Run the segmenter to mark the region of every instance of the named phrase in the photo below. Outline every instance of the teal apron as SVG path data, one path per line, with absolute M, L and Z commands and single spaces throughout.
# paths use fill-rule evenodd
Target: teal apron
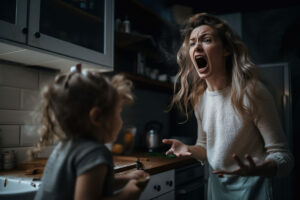
M 209 171 L 208 190 L 207 199 L 210 200 L 272 200 L 272 192 L 271 181 L 270 179 L 257 176 L 250 176 L 248 177 L 232 175 L 226 175 L 225 174 L 223 178 L 219 178 L 218 175 L 211 173 L 211 167 Z

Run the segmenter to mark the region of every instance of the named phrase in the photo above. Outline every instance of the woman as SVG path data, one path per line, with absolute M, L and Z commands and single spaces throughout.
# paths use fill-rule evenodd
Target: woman
M 184 30 L 184 41 L 177 55 L 177 60 L 180 67 L 177 77 L 180 81 L 180 88 L 176 90 L 170 106 L 176 105 L 187 115 L 191 112 L 190 108 L 193 108 L 198 124 L 198 138 L 196 144 L 192 146 L 188 146 L 177 140 L 169 139 L 164 139 L 163 142 L 172 146 L 165 154 L 173 153 L 177 156 L 191 156 L 203 162 L 207 160 L 212 172 L 209 176 L 208 189 L 208 199 L 240 199 L 272 199 L 271 186 L 269 177 L 288 175 L 293 166 L 293 157 L 289 152 L 284 134 L 282 130 L 274 102 L 271 95 L 257 79 L 256 72 L 256 67 L 250 60 L 246 46 L 225 22 L 210 14 L 202 13 L 195 15 L 189 19 Z

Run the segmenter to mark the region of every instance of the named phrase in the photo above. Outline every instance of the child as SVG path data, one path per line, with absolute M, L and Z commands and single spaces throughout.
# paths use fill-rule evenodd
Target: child
M 137 170 L 121 178 L 114 178 L 113 169 L 113 161 L 111 153 L 104 144 L 115 141 L 122 126 L 122 120 L 120 114 L 124 103 L 128 103 L 133 101 L 133 97 L 131 91 L 131 83 L 118 74 L 110 80 L 105 77 L 96 71 L 81 71 L 81 65 L 77 65 L 73 72 L 58 75 L 53 83 L 46 87 L 43 92 L 42 107 L 42 118 L 43 125 L 40 130 L 41 138 L 37 148 L 32 151 L 32 153 L 38 152 L 40 148 L 47 144 L 55 138 L 59 141 L 49 158 L 42 179 L 42 184 L 35 197 L 36 200 L 45 199 L 60 199 L 64 200 L 69 199 L 138 199 L 141 192 L 147 182 L 148 175 L 143 170 Z M 114 194 L 115 186 L 126 186 L 118 194 Z

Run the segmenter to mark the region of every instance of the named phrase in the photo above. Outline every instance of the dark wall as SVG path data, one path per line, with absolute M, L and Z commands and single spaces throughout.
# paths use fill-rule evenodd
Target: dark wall
M 170 113 L 166 112 L 168 106 L 171 100 L 171 94 L 142 88 L 134 89 L 135 100 L 134 104 L 125 108 L 122 115 L 124 126 L 131 125 L 136 126 L 137 130 L 135 145 L 138 150 L 147 151 L 146 140 L 145 126 L 149 121 L 154 120 L 158 121 L 162 124 L 162 128 L 159 133 L 161 138 L 169 138 L 171 133 L 170 132 L 170 126 L 169 128 L 170 120 Z
M 261 11 L 257 12 L 246 12 L 242 14 L 242 36 L 244 41 L 248 46 L 253 59 L 256 64 L 263 64 L 281 62 L 286 62 L 289 64 L 291 71 L 292 99 L 292 116 L 293 138 L 292 151 L 295 158 L 295 167 L 292 175 L 294 184 L 293 199 L 300 199 L 300 194 L 296 189 L 296 181 L 299 176 L 299 172 L 296 170 L 300 164 L 296 155 L 300 152 L 300 148 L 298 144 L 300 140 L 299 136 L 300 128 L 299 118 L 300 110 L 300 6 L 295 7 Z

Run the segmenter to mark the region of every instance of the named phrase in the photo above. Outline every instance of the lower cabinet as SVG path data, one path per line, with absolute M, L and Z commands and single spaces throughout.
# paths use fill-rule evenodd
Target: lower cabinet
M 158 197 L 153 198 L 153 199 L 158 200 L 174 200 L 175 198 L 175 191 L 171 191 L 171 192 L 166 193 Z
M 175 200 L 200 200 L 205 199 L 205 184 L 206 182 L 204 178 L 204 170 L 203 166 L 199 163 L 194 163 L 196 164 L 189 165 L 175 170 Z
M 140 196 L 140 200 L 148 200 L 152 199 L 159 200 L 200 200 L 205 199 L 204 192 L 205 194 L 205 187 L 204 170 L 203 166 L 199 163 L 193 163 L 195 164 L 188 165 L 183 167 L 170 170 L 156 174 L 152 175 L 149 182 L 147 186 Z
M 148 184 L 145 189 L 142 193 L 140 197 L 140 200 L 145 200 L 154 199 L 165 200 L 163 199 L 170 200 L 175 199 L 174 190 L 175 186 L 174 182 L 175 178 L 175 170 L 173 169 L 171 170 L 160 173 L 152 175 Z

